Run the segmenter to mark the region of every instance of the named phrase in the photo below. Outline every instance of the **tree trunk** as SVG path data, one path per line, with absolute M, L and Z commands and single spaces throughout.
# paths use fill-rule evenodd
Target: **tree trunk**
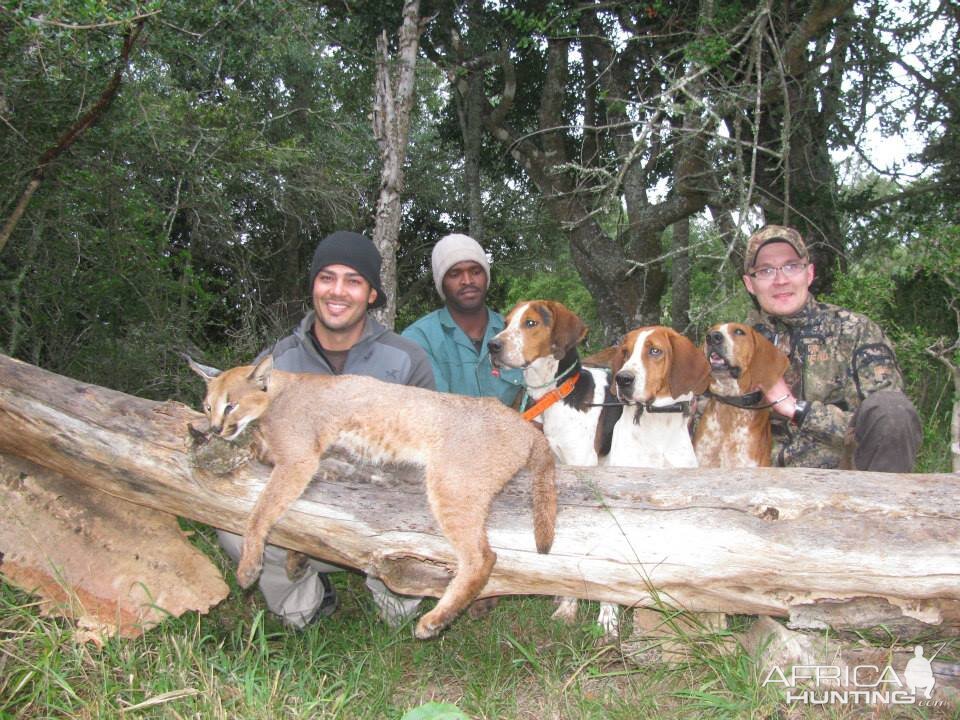
M 556 540 L 550 555 L 538 555 L 534 547 L 528 487 L 516 480 L 509 484 L 492 509 L 488 533 L 499 559 L 483 595 L 514 594 L 566 595 L 636 606 L 666 602 L 689 610 L 787 616 L 800 625 L 846 624 L 850 626 L 929 627 L 951 634 L 960 624 L 960 559 L 955 550 L 960 531 L 960 489 L 953 475 L 888 475 L 807 469 L 652 470 L 558 467 L 560 507 Z M 254 461 L 248 447 L 213 439 L 199 443 L 189 425 L 206 427 L 202 416 L 179 403 L 149 401 L 77 382 L 0 355 L 0 450 L 127 501 L 234 531 L 240 530 L 270 471 Z M 276 526 L 270 541 L 382 577 L 391 588 L 402 593 L 439 596 L 454 568 L 454 555 L 431 518 L 418 469 L 357 467 L 333 455 L 322 462 L 315 481 Z M 71 546 L 49 547 L 49 553 L 71 553 Z
M 401 220 L 401 198 L 404 180 L 404 170 L 415 84 L 415 68 L 419 42 L 419 0 L 405 0 L 403 8 L 403 20 L 399 35 L 399 65 L 396 82 L 392 78 L 386 33 L 377 39 L 377 63 L 376 88 L 373 112 L 373 130 L 379 146 L 382 165 L 380 189 L 377 200 L 376 217 L 373 240 L 383 259 L 381 278 L 387 297 L 386 305 L 377 312 L 379 319 L 388 327 L 393 328 L 396 314 L 397 290 L 396 246 Z
M 672 262 L 671 307 L 671 324 L 673 328 L 682 333 L 686 333 L 691 323 L 689 312 L 690 306 L 691 265 L 689 252 L 690 238 L 690 218 L 685 218 L 673 224 L 673 237 L 672 250 L 674 254 Z

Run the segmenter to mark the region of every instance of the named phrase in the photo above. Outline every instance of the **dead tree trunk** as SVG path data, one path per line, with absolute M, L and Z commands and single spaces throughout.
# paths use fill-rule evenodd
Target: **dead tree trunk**
M 396 251 L 401 221 L 401 199 L 404 182 L 404 164 L 406 156 L 415 88 L 415 69 L 420 33 L 419 0 L 404 0 L 397 55 L 398 67 L 395 73 L 391 71 L 386 30 L 377 38 L 377 66 L 375 96 L 372 116 L 374 135 L 378 143 L 382 165 L 380 188 L 377 199 L 376 218 L 373 239 L 383 258 L 382 277 L 387 298 L 386 304 L 378 313 L 378 319 L 388 327 L 394 327 L 397 304 L 397 278 Z
M 560 505 L 556 541 L 550 555 L 538 555 L 534 547 L 528 488 L 514 480 L 491 511 L 489 533 L 499 559 L 484 594 L 566 595 L 640 606 L 663 602 L 690 610 L 783 616 L 804 627 L 924 626 L 951 635 L 960 624 L 959 486 L 954 475 L 896 475 L 804 469 L 698 470 L 646 470 L 560 467 Z M 238 532 L 270 470 L 253 461 L 249 450 L 214 439 L 198 446 L 187 426 L 206 426 L 201 415 L 176 402 L 157 403 L 88 385 L 0 356 L 0 452 L 30 461 L 80 483 L 134 503 Z M 428 511 L 417 468 L 360 468 L 333 456 L 324 460 L 310 489 L 276 525 L 272 542 L 379 576 L 397 592 L 439 596 L 453 569 L 454 557 Z

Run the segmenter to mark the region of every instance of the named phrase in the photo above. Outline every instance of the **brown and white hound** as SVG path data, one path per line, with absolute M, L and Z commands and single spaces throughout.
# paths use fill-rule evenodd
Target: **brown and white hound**
M 707 403 L 698 422 L 694 438 L 696 454 L 701 467 L 729 468 L 770 466 L 771 462 L 771 405 L 764 402 L 764 393 L 782 377 L 789 364 L 787 357 L 760 333 L 747 325 L 736 323 L 724 323 L 712 326 L 707 334 L 703 350 L 712 370 Z
M 587 334 L 587 328 L 578 316 L 560 303 L 546 300 L 518 302 L 506 315 L 506 327 L 489 342 L 488 347 L 494 367 L 522 368 L 526 391 L 535 404 L 525 417 L 542 422 L 544 435 L 557 459 L 567 465 L 595 466 L 609 447 L 609 433 L 604 434 L 602 416 L 606 416 L 604 401 L 607 397 L 608 375 L 606 369 L 582 367 L 577 347 Z M 616 605 L 602 602 L 598 623 L 607 637 L 615 637 L 618 630 L 618 614 Z M 576 621 L 577 598 L 562 598 L 554 617 L 569 623 Z
M 697 463 L 688 428 L 693 398 L 706 390 L 710 377 L 710 367 L 703 353 L 686 337 L 670 328 L 662 326 L 648 326 L 633 330 L 626 335 L 611 360 L 616 395 L 624 404 L 622 415 L 613 428 L 610 451 L 605 460 L 606 465 L 651 468 L 673 468 L 696 467 Z
M 577 347 L 586 335 L 588 329 L 578 316 L 559 302 L 544 300 L 518 302 L 505 317 L 505 328 L 487 344 L 494 367 L 519 368 L 523 370 L 524 385 L 535 409 L 528 412 L 527 417 L 542 423 L 544 435 L 558 460 L 567 465 L 596 466 L 604 443 L 597 430 L 608 379 L 605 369 L 582 367 Z

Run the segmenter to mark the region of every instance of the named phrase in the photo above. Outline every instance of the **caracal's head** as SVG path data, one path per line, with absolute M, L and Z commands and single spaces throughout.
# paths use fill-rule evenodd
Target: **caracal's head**
M 248 425 L 264 413 L 269 403 L 268 391 L 273 362 L 272 356 L 268 356 L 255 366 L 241 366 L 223 371 L 196 363 L 187 355 L 189 366 L 206 381 L 207 389 L 203 407 L 212 431 L 227 440 L 232 440 L 239 436 Z

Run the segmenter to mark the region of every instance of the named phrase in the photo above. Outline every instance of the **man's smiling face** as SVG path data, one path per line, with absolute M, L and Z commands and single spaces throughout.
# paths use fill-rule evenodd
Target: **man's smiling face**
M 814 278 L 814 266 L 799 256 L 794 248 L 788 242 L 772 242 L 762 247 L 757 254 L 751 273 L 766 267 L 776 269 L 772 278 L 753 277 L 750 273 L 743 275 L 743 280 L 748 291 L 754 295 L 763 310 L 772 315 L 784 317 L 794 315 L 804 307 L 809 296 L 809 288 Z M 804 266 L 802 270 L 791 276 L 781 268 L 791 266 Z

